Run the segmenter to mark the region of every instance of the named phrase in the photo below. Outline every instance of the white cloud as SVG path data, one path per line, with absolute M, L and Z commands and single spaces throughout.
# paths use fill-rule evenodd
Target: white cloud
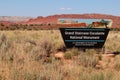
M 60 10 L 67 10 L 64 8 L 60 8 Z
M 67 10 L 72 10 L 72 8 L 67 8 Z
M 65 11 L 69 10 L 72 10 L 72 8 L 66 8 L 62 7 L 62 8 L 59 9 L 62 10 L 67 10 Z

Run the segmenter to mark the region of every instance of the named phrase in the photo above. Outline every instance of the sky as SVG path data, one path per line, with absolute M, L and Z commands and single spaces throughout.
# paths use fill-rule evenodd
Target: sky
M 45 16 L 60 14 L 85 14 L 83 13 L 88 14 L 86 13 L 90 14 L 94 13 L 107 14 L 111 15 L 120 16 L 120 0 L 1 0 L 0 3 L 0 16 L 26 16 L 30 17 Z

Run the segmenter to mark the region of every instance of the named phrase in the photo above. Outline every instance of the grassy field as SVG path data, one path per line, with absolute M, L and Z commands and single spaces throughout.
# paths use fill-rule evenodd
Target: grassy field
M 98 53 L 93 49 L 87 50 L 86 52 L 78 51 L 80 50 L 73 48 L 74 49 L 69 49 L 65 52 L 65 59 L 60 60 L 56 60 L 54 56 L 51 56 L 58 52 L 58 50 L 63 48 L 64 44 L 60 32 L 57 30 L 52 30 L 24 31 L 17 30 L 13 31 L 0 31 L 0 80 L 120 80 L 120 55 L 115 56 L 114 59 L 114 66 L 111 67 L 107 65 L 112 65 L 112 63 L 108 64 L 107 63 L 105 67 L 97 68 L 96 69 L 96 65 L 100 59 L 99 57 L 96 57 L 100 55 L 95 53 Z M 111 31 L 109 34 L 105 44 L 107 52 L 108 51 L 120 51 L 120 32 L 118 31 Z M 45 57 L 49 55 L 51 57 Z

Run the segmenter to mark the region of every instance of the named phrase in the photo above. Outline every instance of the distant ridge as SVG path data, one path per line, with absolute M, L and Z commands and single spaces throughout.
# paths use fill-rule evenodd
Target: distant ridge
M 29 17 L 21 16 L 23 17 L 15 16 L 0 16 L 0 21 L 4 21 L 13 22 L 22 22 L 27 21 L 33 17 Z
M 112 28 L 120 28 L 120 16 L 116 16 L 104 14 L 97 14 L 93 13 L 95 14 L 64 14 L 52 15 L 44 17 L 42 16 L 38 16 L 37 18 L 31 17 L 21 17 L 17 16 L 19 17 L 15 16 L 0 16 L 0 22 L 6 25 L 6 24 L 10 25 L 8 24 L 15 24 L 13 23 L 22 24 L 57 24 L 58 19 L 61 18 L 71 18 L 86 19 L 111 19 L 113 22 Z
M 115 28 L 120 28 L 120 16 L 116 16 L 104 14 L 62 14 L 58 15 L 53 15 L 45 17 L 39 16 L 38 17 L 34 19 L 30 19 L 22 24 L 40 24 L 45 23 L 46 24 L 51 23 L 52 24 L 56 24 L 58 19 L 61 18 L 73 18 L 86 19 L 112 19 L 113 20 L 113 24 L 112 27 Z

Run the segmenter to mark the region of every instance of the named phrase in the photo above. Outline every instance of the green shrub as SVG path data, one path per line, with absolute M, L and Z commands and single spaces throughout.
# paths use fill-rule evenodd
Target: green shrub
M 76 56 L 77 56 L 79 51 L 78 50 L 77 48 L 73 48 L 71 51 L 75 57 Z
M 65 58 L 68 59 L 72 59 L 73 55 L 73 53 L 69 51 L 67 51 L 64 55 Z
M 105 80 L 105 77 L 103 73 L 98 73 L 100 74 L 96 74 L 92 75 L 91 80 Z
M 92 55 L 89 55 L 86 53 L 84 54 L 79 55 L 78 59 L 80 63 L 80 65 L 84 66 L 85 67 L 95 67 L 98 62 L 98 58 L 97 57 Z
M 78 55 L 78 49 L 76 48 L 71 48 L 73 49 L 69 49 L 65 52 L 64 57 L 67 59 L 72 59 L 73 57 Z

